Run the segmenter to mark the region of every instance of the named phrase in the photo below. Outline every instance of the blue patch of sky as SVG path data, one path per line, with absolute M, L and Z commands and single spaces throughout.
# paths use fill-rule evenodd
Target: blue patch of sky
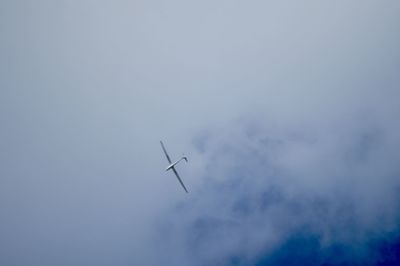
M 303 234 L 293 235 L 273 252 L 259 258 L 253 265 L 260 266 L 291 265 L 361 265 L 400 265 L 400 234 L 396 233 L 390 234 L 383 238 L 378 239 L 374 238 L 358 245 L 354 245 L 339 243 L 335 243 L 327 246 L 321 243 L 319 236 L 314 234 Z M 234 263 L 230 265 L 239 265 Z

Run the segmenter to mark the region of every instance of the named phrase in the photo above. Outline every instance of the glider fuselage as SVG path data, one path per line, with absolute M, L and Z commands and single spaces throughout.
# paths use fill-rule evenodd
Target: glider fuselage
M 171 169 L 182 160 L 184 159 L 187 163 L 187 158 L 185 157 L 183 157 L 181 158 L 175 162 L 167 166 L 166 170 L 164 171 L 167 171 Z

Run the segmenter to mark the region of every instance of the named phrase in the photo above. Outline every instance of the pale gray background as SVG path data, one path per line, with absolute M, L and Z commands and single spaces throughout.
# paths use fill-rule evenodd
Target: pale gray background
M 218 265 L 251 264 L 274 253 L 291 235 L 306 232 L 317 235 L 322 248 L 338 243 L 354 247 L 354 260 L 363 260 L 368 239 L 382 237 L 399 229 L 400 147 L 399 104 L 400 74 L 400 1 L 345 1 L 29 1 L 2 1 L 0 8 L 0 265 Z M 190 162 L 177 167 L 190 192 L 186 195 L 172 173 L 164 173 L 166 162 L 159 145 L 161 138 L 174 158 L 185 152 Z

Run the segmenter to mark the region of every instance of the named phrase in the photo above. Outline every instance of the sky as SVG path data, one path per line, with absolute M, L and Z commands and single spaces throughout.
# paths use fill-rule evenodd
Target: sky
M 88 1 L 17 1 L 1 0 L 0 8 L 0 265 L 119 265 L 397 265 L 400 261 L 400 152 L 399 102 L 400 92 L 400 2 L 393 0 L 311 1 L 158 1 Z M 158 143 L 162 139 L 172 159 L 186 155 L 190 161 L 176 167 L 190 193 L 185 193 L 171 172 L 164 172 L 167 162 Z

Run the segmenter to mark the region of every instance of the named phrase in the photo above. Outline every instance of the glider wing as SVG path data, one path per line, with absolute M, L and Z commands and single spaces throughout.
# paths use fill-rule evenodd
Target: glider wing
M 160 141 L 160 143 L 164 152 L 169 163 L 172 163 L 170 158 L 166 150 L 162 141 Z
M 180 183 L 186 192 L 187 194 L 188 192 L 180 177 L 177 172 L 175 168 L 173 166 L 172 169 Z

